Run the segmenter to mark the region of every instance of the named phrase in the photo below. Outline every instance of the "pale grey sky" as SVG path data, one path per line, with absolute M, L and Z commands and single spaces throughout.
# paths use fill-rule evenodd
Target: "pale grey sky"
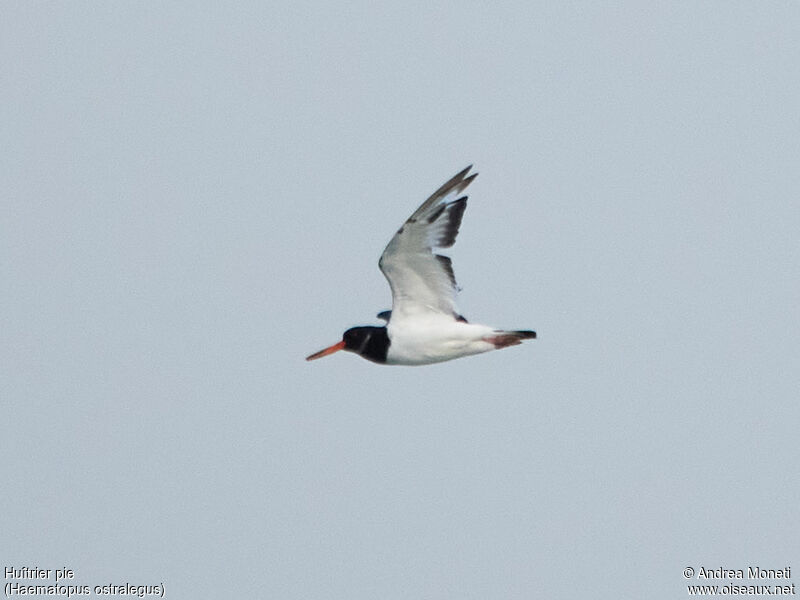
M 385 599 L 678 598 L 687 595 L 684 567 L 800 567 L 800 406 L 800 169 L 800 6 L 796 2 L 436 3 L 8 3 L 0 8 L 2 136 L 0 246 L 0 384 L 5 492 L 0 503 L 3 566 L 75 569 L 77 584 L 164 583 L 167 598 Z M 393 232 L 428 194 L 470 162 L 478 172 L 453 258 L 465 316 L 500 327 L 536 329 L 540 338 L 520 347 L 428 367 L 379 367 L 345 352 L 310 364 L 302 359 L 391 305 L 376 259 Z

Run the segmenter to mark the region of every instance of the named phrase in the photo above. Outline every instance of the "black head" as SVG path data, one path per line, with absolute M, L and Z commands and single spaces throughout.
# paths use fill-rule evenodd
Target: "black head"
M 323 350 L 309 356 L 306 360 L 314 360 L 341 350 L 346 350 L 356 353 L 368 360 L 379 363 L 385 363 L 389 345 L 389 340 L 386 327 L 362 326 L 349 329 L 343 334 L 342 341 Z
M 366 326 L 361 326 L 348 329 L 343 335 L 344 349 L 358 354 L 368 360 L 379 363 L 385 363 L 389 345 L 389 341 L 387 333 L 386 327 Z

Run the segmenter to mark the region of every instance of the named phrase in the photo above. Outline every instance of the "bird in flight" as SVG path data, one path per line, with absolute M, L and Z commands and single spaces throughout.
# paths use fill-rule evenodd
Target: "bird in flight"
M 377 317 L 387 322 L 385 326 L 358 326 L 346 330 L 341 341 L 307 357 L 308 362 L 342 350 L 353 352 L 374 363 L 396 365 L 422 365 L 440 362 L 519 344 L 524 340 L 536 338 L 536 332 L 529 330 L 501 330 L 485 325 L 470 323 L 460 314 L 455 303 L 457 287 L 450 257 L 434 253 L 434 249 L 449 248 L 454 244 L 467 203 L 467 196 L 461 194 L 478 174 L 469 174 L 471 165 L 446 182 L 424 202 L 397 231 L 381 255 L 378 266 L 388 281 L 392 292 L 392 309 L 379 313 Z

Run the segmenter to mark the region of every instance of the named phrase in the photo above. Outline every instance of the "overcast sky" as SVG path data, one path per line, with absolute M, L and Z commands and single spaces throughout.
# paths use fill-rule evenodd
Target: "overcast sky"
M 793 2 L 519 2 L 511 3 L 173 3 L 5 2 L 0 9 L 1 156 L 0 161 L 0 382 L 4 489 L 0 505 L 2 567 L 72 568 L 80 585 L 164 583 L 166 598 L 382 599 L 679 598 L 687 595 L 684 568 L 800 567 L 800 314 L 800 4 Z M 427 367 L 380 367 L 345 352 L 309 364 L 302 359 L 392 305 L 377 259 L 394 231 L 434 189 L 471 162 L 478 172 L 457 244 L 450 253 L 462 289 L 458 304 L 466 318 L 504 328 L 537 330 L 540 339 L 506 350 Z

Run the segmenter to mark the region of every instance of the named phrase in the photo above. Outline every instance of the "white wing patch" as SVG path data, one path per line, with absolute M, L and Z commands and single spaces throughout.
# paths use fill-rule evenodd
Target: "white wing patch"
M 378 264 L 390 284 L 393 297 L 391 320 L 395 321 L 423 313 L 440 313 L 458 320 L 459 316 L 455 301 L 457 287 L 450 257 L 434 254 L 434 248 L 450 248 L 456 239 L 467 202 L 467 196 L 457 197 L 478 174 L 468 175 L 471 166 L 463 170 L 442 186 L 415 211 L 397 232 L 385 249 Z

